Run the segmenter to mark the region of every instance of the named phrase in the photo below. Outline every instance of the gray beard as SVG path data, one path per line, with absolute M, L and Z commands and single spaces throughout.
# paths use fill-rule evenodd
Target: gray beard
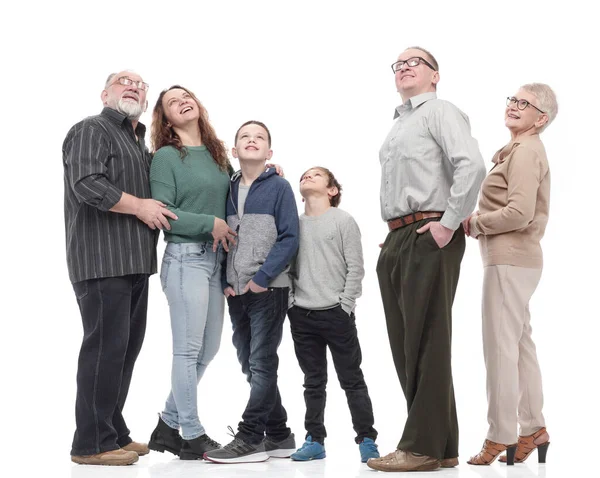
M 123 99 L 119 99 L 117 106 L 117 110 L 131 120 L 138 120 L 141 116 L 143 112 L 142 106 L 138 103 L 134 103 L 130 101 L 124 101 Z

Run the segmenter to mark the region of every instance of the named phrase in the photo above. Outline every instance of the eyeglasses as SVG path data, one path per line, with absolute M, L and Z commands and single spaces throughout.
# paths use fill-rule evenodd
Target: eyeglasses
M 400 60 L 396 62 L 391 65 L 392 71 L 395 73 L 403 68 L 406 63 L 409 67 L 415 67 L 422 63 L 426 65 L 434 71 L 436 70 L 430 63 L 421 57 L 413 57 L 406 60 Z
M 122 76 L 124 77 L 119 77 L 116 81 L 111 84 L 113 85 L 117 83 L 117 82 L 122 85 L 125 86 L 135 85 L 138 89 L 145 91 L 147 91 L 149 87 L 149 85 L 141 80 L 139 81 L 132 80 L 132 79 L 126 76 Z
M 511 106 L 512 104 L 516 104 L 517 108 L 522 111 L 526 109 L 529 106 L 531 106 L 543 114 L 547 114 L 546 113 L 538 108 L 534 105 L 528 101 L 524 99 L 518 99 L 515 97 L 507 97 L 506 105 Z

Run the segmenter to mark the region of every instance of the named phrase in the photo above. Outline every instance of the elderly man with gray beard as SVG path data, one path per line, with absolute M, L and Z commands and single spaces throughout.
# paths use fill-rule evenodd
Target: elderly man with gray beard
M 67 266 L 82 318 L 84 335 L 78 361 L 76 411 L 76 428 L 71 453 L 72 462 L 83 464 L 108 465 L 128 465 L 138 461 L 138 456 L 149 453 L 147 446 L 132 441 L 122 413 L 131 380 L 134 364 L 141 348 L 145 332 L 149 276 L 157 270 L 156 251 L 157 229 L 170 228 L 167 218 L 178 219 L 161 202 L 151 199 L 149 183 L 150 154 L 144 143 L 145 127 L 138 120 L 147 107 L 146 97 L 148 86 L 138 74 L 128 71 L 109 75 L 101 95 L 104 108 L 99 115 L 89 117 L 70 128 L 63 145 L 64 187 Z

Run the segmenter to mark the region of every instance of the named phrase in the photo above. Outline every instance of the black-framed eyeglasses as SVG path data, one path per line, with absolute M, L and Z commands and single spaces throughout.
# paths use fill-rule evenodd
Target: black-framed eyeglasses
M 112 84 L 118 83 L 124 86 L 129 86 L 134 85 L 139 89 L 144 91 L 148 91 L 149 85 L 141 80 L 139 81 L 134 80 L 126 76 L 121 76 L 123 77 L 120 77 L 114 82 Z
M 547 114 L 546 113 L 538 108 L 534 105 L 528 101 L 524 99 L 519 99 L 515 97 L 507 97 L 506 105 L 511 106 L 512 104 L 516 104 L 517 108 L 522 111 L 526 109 L 529 106 L 531 106 L 543 114 Z
M 426 65 L 434 71 L 437 71 L 434 66 L 429 63 L 428 61 L 421 57 L 413 57 L 406 60 L 401 60 L 397 61 L 391 65 L 392 71 L 395 73 L 403 68 L 406 63 L 409 67 L 415 67 L 422 63 Z

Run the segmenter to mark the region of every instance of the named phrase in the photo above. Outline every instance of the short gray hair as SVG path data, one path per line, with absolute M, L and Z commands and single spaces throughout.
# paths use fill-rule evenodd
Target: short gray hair
M 434 67 L 436 71 L 439 71 L 439 66 L 437 61 L 433 55 L 427 50 L 426 49 L 419 46 L 412 46 L 407 48 L 406 49 L 406 50 L 411 49 L 416 49 L 422 51 L 429 58 L 427 58 Z
M 107 89 L 110 85 L 113 79 L 116 75 L 118 73 L 112 73 L 110 74 L 109 74 L 106 80 L 104 89 Z
M 548 115 L 548 120 L 540 130 L 540 133 L 546 129 L 555 118 L 558 112 L 558 105 L 555 93 L 548 85 L 541 83 L 532 83 L 521 86 L 522 89 L 534 95 L 539 103 L 537 106 Z

